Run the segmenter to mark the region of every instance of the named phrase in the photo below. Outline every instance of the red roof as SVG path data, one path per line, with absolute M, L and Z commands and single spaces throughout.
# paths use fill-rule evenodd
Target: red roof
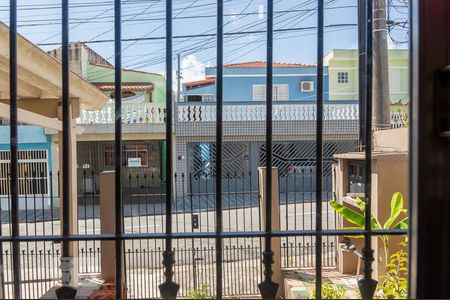
M 266 63 L 265 61 L 254 61 L 252 62 L 248 62 L 229 64 L 223 66 L 226 68 L 265 68 L 267 64 Z M 289 68 L 308 67 L 312 67 L 316 65 L 312 65 L 297 63 L 286 63 L 274 62 L 273 65 L 274 68 Z
M 148 84 L 140 83 L 136 84 L 132 83 L 122 83 L 122 91 L 133 91 L 131 92 L 140 91 L 152 91 L 154 88 L 153 84 Z M 95 86 L 102 91 L 114 91 L 115 89 L 115 85 L 110 83 L 94 83 Z
M 215 83 L 215 79 L 213 78 L 206 78 L 206 79 L 195 81 L 182 83 L 186 86 L 187 90 L 189 90 L 201 87 L 212 85 Z

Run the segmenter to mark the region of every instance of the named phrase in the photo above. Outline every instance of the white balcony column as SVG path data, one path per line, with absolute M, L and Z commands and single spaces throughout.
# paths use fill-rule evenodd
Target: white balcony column
M 69 144 L 70 142 L 68 154 L 63 152 L 63 131 L 58 131 L 59 160 L 60 172 L 60 193 L 61 229 L 62 234 L 63 198 L 63 178 L 64 174 L 63 169 L 63 155 L 69 156 L 70 168 L 68 173 L 70 177 L 69 185 L 70 205 L 70 213 L 68 222 L 69 224 L 69 234 L 74 235 L 78 233 L 78 226 L 77 222 L 78 216 L 77 212 L 78 208 L 77 181 L 77 161 L 76 134 L 77 132 L 75 119 L 78 114 L 73 112 L 74 104 L 69 106 L 71 118 L 69 120 L 69 137 L 70 135 Z M 73 266 L 71 270 L 70 285 L 74 287 L 78 285 L 78 242 L 71 242 L 69 246 L 69 252 L 71 257 L 73 257 Z M 60 121 L 62 119 L 62 107 L 60 107 L 58 112 Z M 74 99 L 75 103 L 76 99 Z

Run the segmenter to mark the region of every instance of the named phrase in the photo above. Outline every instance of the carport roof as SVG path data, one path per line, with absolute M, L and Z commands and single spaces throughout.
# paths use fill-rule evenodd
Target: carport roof
M 17 37 L 17 61 L 18 79 L 17 77 L 18 90 L 19 122 L 29 122 L 29 118 L 35 118 L 39 115 L 43 117 L 53 119 L 48 121 L 54 125 L 54 121 L 58 118 L 58 109 L 62 95 L 62 64 L 37 46 L 19 34 Z M 78 75 L 70 71 L 70 96 L 73 103 L 73 118 L 78 117 L 80 109 L 89 110 L 97 110 L 102 108 L 109 98 L 93 85 Z M 9 61 L 10 57 L 9 50 L 9 27 L 0 21 L 0 117 L 9 118 Z M 27 116 L 25 120 L 20 115 Z M 31 123 L 33 124 L 42 126 L 42 124 Z

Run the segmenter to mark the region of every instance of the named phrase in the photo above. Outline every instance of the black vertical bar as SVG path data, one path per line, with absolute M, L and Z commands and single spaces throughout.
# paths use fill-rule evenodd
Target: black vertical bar
M 121 71 L 122 59 L 122 51 L 121 40 L 122 36 L 121 27 L 121 0 L 115 0 L 114 8 L 115 52 L 115 259 L 116 267 L 115 271 L 116 289 L 116 299 L 122 299 L 122 273 L 123 264 L 122 255 L 123 245 L 121 237 L 123 231 L 122 190 L 122 178 L 121 174 L 122 164 L 122 75 Z
M 366 83 L 365 79 L 366 69 L 366 47 L 365 43 L 366 25 L 366 15 L 365 4 L 366 0 L 358 0 L 358 54 L 359 70 L 358 68 L 359 80 L 359 141 L 360 147 L 364 147 L 366 143 L 365 133 L 366 127 L 365 117 L 366 109 Z
M 72 200 L 76 201 L 76 199 L 71 199 L 71 176 L 70 172 L 71 164 L 70 158 L 71 128 L 70 101 L 69 88 L 70 90 L 69 81 L 69 0 L 63 0 L 61 8 L 62 8 L 62 135 L 63 139 L 62 144 L 63 189 L 62 210 L 62 236 L 66 237 L 70 235 L 70 226 L 69 222 L 70 212 L 70 203 Z M 62 287 L 56 290 L 56 293 L 59 299 L 73 299 L 77 292 L 75 288 L 69 286 L 64 278 Z M 62 259 L 70 258 L 70 242 L 64 241 L 62 244 Z M 34 212 L 36 216 L 36 199 L 34 199 Z M 69 272 L 72 273 L 72 269 L 67 270 L 63 270 L 63 277 L 65 272 Z M 36 225 L 35 227 L 35 234 L 36 232 Z
M 179 285 L 173 281 L 173 266 L 175 262 L 174 256 L 174 252 L 172 248 L 172 211 L 173 189 L 173 159 L 172 154 L 173 150 L 172 135 L 173 131 L 172 120 L 173 115 L 172 82 L 172 0 L 166 0 L 166 84 L 166 165 L 166 198 L 165 225 L 166 229 L 165 248 L 163 255 L 163 264 L 165 268 L 165 282 L 159 286 L 161 294 L 164 299 L 169 299 L 176 298 L 179 289 Z
M 264 239 L 265 241 L 265 249 L 263 253 L 264 274 L 264 278 L 263 282 L 259 284 L 259 289 L 263 299 L 275 299 L 279 285 L 272 281 L 273 270 L 272 272 L 273 256 L 274 254 L 271 248 L 271 244 L 272 222 L 271 218 L 272 212 L 272 155 L 272 135 L 273 123 L 272 119 L 273 101 L 273 46 L 273 0 L 268 0 L 267 3 L 268 7 L 267 12 L 267 46 L 266 50 L 267 54 L 266 71 L 266 151 L 266 171 L 265 194 L 265 230 L 266 234 Z
M 62 3 L 62 103 L 63 125 L 63 159 L 62 163 L 63 167 L 63 204 L 62 234 L 64 238 L 70 234 L 69 220 L 70 198 L 70 176 L 69 172 L 70 164 L 69 158 L 70 136 L 70 110 L 69 87 L 69 40 L 68 17 L 68 0 L 64 0 Z M 62 256 L 66 257 L 70 255 L 70 247 L 68 242 L 62 242 Z
M 321 299 L 322 297 L 321 289 L 322 285 L 322 270 L 321 266 L 322 260 L 322 237 L 321 233 L 322 229 L 322 197 L 323 175 L 323 71 L 324 25 L 324 4 L 323 0 L 318 0 L 318 28 L 317 51 L 317 108 L 316 131 L 316 218 L 315 222 L 317 233 L 315 243 L 316 245 L 315 250 L 316 260 L 315 264 L 316 278 L 315 285 L 316 299 Z
M 365 148 L 365 224 L 364 245 L 362 250 L 364 266 L 364 277 L 358 283 L 361 294 L 363 299 L 372 299 L 376 288 L 377 282 L 372 277 L 372 263 L 374 260 L 374 253 L 371 242 L 371 181 L 372 167 L 371 163 L 372 157 L 372 72 L 373 68 L 372 63 L 373 36 L 372 27 L 372 22 L 373 6 L 372 1 L 365 1 L 366 17 L 366 39 L 365 43 L 366 55 L 366 69 L 365 80 L 366 84 L 365 88 L 366 98 L 366 118 L 365 120 L 366 124 L 365 137 L 366 141 Z
M 216 233 L 219 235 L 223 232 L 222 197 L 223 187 L 223 107 L 223 0 L 217 0 L 217 57 L 216 92 L 216 172 Z M 222 299 L 222 283 L 222 255 L 222 238 L 218 236 L 216 238 L 216 299 Z
M 17 90 L 17 0 L 10 0 L 10 37 L 9 39 L 10 63 L 10 145 L 11 149 L 10 172 L 11 209 L 12 237 L 19 237 L 19 210 L 18 187 L 18 138 L 17 97 L 18 99 Z M 15 241 L 12 243 L 13 253 L 13 269 L 14 291 L 14 299 L 21 299 L 20 288 L 20 246 L 19 242 Z

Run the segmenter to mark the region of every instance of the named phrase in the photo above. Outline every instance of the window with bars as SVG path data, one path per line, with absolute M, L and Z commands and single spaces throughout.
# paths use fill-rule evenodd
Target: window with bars
M 131 167 L 148 167 L 148 145 L 144 144 L 126 144 L 128 145 L 123 145 L 122 166 Z M 113 144 L 106 144 L 105 147 L 104 157 L 105 167 L 107 168 L 111 168 L 115 166 L 115 150 Z
M 371 228 L 371 130 L 366 130 L 365 159 L 364 174 L 366 203 L 363 229 L 351 231 L 343 230 L 327 230 L 322 227 L 322 214 L 318 212 L 309 230 L 273 230 L 272 209 L 272 191 L 274 179 L 271 171 L 267 172 L 263 184 L 264 205 L 258 213 L 266 216 L 260 230 L 244 232 L 236 228 L 225 233 L 223 218 L 224 211 L 223 194 L 224 180 L 223 171 L 224 157 L 223 74 L 224 60 L 224 13 L 223 0 L 217 0 L 217 48 L 216 102 L 215 167 L 216 173 L 215 192 L 212 198 L 206 198 L 207 203 L 213 202 L 215 220 L 212 231 L 204 232 L 174 232 L 174 218 L 177 207 L 173 207 L 176 196 L 174 188 L 178 178 L 173 176 L 175 167 L 173 159 L 174 145 L 173 135 L 174 129 L 173 115 L 175 111 L 172 100 L 173 78 L 173 34 L 172 30 L 173 14 L 172 0 L 166 0 L 165 35 L 166 89 L 166 158 L 165 190 L 159 193 L 164 225 L 162 231 L 131 233 L 124 231 L 124 212 L 122 188 L 122 167 L 128 158 L 142 158 L 148 151 L 141 147 L 122 148 L 122 95 L 118 92 L 115 101 L 115 144 L 105 154 L 105 160 L 115 168 L 114 186 L 115 230 L 114 234 L 73 234 L 70 230 L 71 202 L 70 187 L 69 183 L 71 174 L 69 168 L 70 138 L 69 134 L 70 118 L 69 51 L 69 1 L 62 0 L 62 75 L 63 145 L 62 149 L 63 165 L 61 235 L 19 237 L 19 211 L 17 206 L 20 180 L 20 158 L 17 146 L 17 95 L 14 91 L 18 84 L 16 76 L 11 76 L 11 171 L 12 235 L 2 237 L 2 242 L 12 242 L 12 254 L 14 298 L 22 298 L 20 242 L 62 242 L 62 285 L 56 291 L 64 298 L 74 298 L 75 287 L 71 286 L 70 277 L 74 267 L 71 263 L 70 242 L 96 241 L 114 241 L 115 261 L 115 296 L 119 299 L 123 297 L 124 285 L 123 268 L 124 241 L 137 240 L 162 240 L 161 260 L 164 269 L 163 276 L 152 283 L 144 283 L 158 285 L 162 297 L 166 299 L 177 298 L 181 286 L 177 283 L 174 241 L 182 238 L 195 240 L 212 239 L 215 243 L 214 255 L 215 276 L 211 276 L 216 282 L 214 294 L 218 299 L 223 297 L 224 261 L 224 240 L 231 238 L 252 238 L 262 240 L 263 247 L 259 253 L 264 270 L 258 288 L 263 299 L 275 299 L 281 282 L 275 282 L 273 276 L 274 238 L 287 237 L 307 237 L 314 242 L 315 298 L 322 299 L 322 241 L 324 236 L 364 236 L 364 247 L 361 255 L 364 266 L 364 275 L 359 284 L 363 298 L 372 298 L 377 283 L 372 278 L 371 266 L 374 259 L 371 242 L 374 236 L 388 234 L 405 235 L 406 231 L 376 231 Z M 314 191 L 311 195 L 311 209 L 322 213 L 324 121 L 324 7 L 324 1 L 319 1 L 317 7 L 317 67 L 315 131 L 315 140 Z M 274 1 L 268 1 L 266 16 L 267 22 L 267 52 L 266 85 L 254 85 L 253 100 L 265 100 L 265 169 L 272 169 L 274 154 L 273 101 L 289 99 L 289 86 L 273 84 Z M 114 23 L 115 91 L 122 91 L 122 0 L 114 0 Z M 11 71 L 17 76 L 17 3 L 13 0 L 10 5 L 10 19 Z M 372 21 L 372 1 L 365 1 L 365 18 L 360 26 L 364 26 L 369 35 L 360 39 L 361 43 L 365 41 L 365 50 L 372 54 Z M 371 80 L 361 85 L 367 93 L 365 128 L 372 128 L 372 91 Z M 366 58 L 366 75 L 372 76 L 372 61 Z M 207 148 L 199 155 L 208 158 L 211 151 Z M 238 273 L 236 268 L 228 273 Z
M 338 83 L 343 84 L 345 84 L 349 82 L 349 73 L 347 72 L 338 72 Z
M 18 155 L 18 195 L 47 195 L 49 192 L 49 173 L 48 150 L 19 150 Z M 10 151 L 0 151 L 0 196 L 7 196 L 11 195 L 10 184 L 10 169 L 11 155 Z

